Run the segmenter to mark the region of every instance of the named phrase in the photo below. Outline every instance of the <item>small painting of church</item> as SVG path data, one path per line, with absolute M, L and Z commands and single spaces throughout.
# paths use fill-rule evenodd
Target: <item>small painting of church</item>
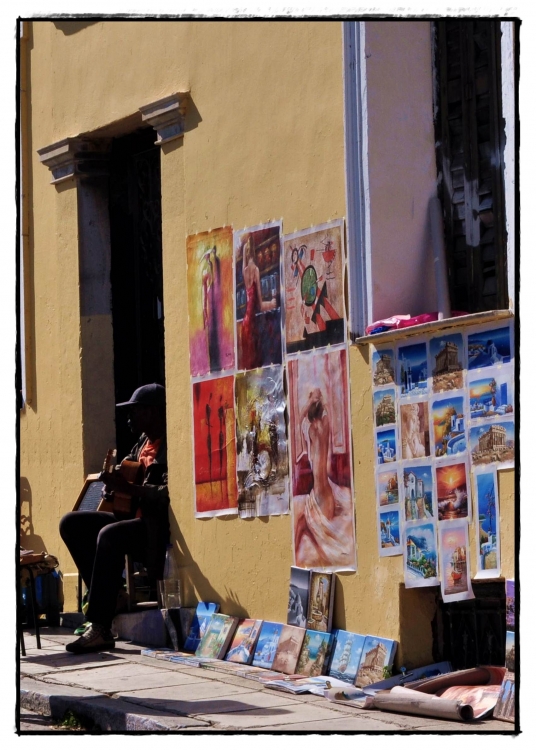
M 512 352 L 511 329 L 510 324 L 503 327 L 473 333 L 468 335 L 468 369 L 473 370 L 494 365 L 505 364 L 511 361 Z
M 387 429 L 376 432 L 376 444 L 377 464 L 380 465 L 397 461 L 396 441 L 395 430 L 393 429 Z

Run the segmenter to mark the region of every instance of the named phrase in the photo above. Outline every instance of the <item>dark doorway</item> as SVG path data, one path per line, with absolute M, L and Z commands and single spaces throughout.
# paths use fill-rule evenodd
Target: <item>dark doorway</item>
M 155 134 L 153 129 L 147 129 L 113 140 L 111 152 L 109 205 L 110 211 L 112 307 L 114 350 L 115 403 L 128 400 L 136 388 L 147 383 L 155 382 L 165 385 L 164 317 L 163 302 L 160 154 L 159 147 L 154 145 Z M 124 413 L 116 413 L 116 435 L 118 455 L 123 457 L 132 446 L 134 439 L 127 426 Z

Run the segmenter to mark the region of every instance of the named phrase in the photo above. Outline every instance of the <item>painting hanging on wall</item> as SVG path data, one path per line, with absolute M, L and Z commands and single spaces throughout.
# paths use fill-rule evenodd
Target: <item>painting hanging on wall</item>
M 465 428 L 465 400 L 463 394 L 458 394 L 445 399 L 434 400 L 431 404 L 434 440 L 434 453 L 435 457 L 449 456 L 466 452 L 467 442 Z
M 328 570 L 355 570 L 356 562 L 349 414 L 349 395 L 346 347 L 330 351 L 303 354 L 288 362 L 289 392 L 289 422 L 292 462 L 291 478 L 295 566 Z
M 287 354 L 342 343 L 346 338 L 344 299 L 344 280 L 345 260 L 343 232 L 343 219 L 287 235 L 283 239 L 283 255 L 285 295 L 285 333 Z
M 434 586 L 439 584 L 437 547 L 435 523 L 418 521 L 406 523 L 403 532 L 404 574 L 405 586 L 408 588 Z
M 402 555 L 400 514 L 398 509 L 379 511 L 378 518 L 379 551 L 380 557 L 398 555 Z
M 284 514 L 289 512 L 289 467 L 285 419 L 286 402 L 283 384 L 283 367 L 275 366 L 237 374 L 235 387 L 236 407 L 238 510 L 240 517 L 249 517 Z
M 282 363 L 281 320 L 281 285 L 280 270 L 281 222 L 273 222 L 234 232 L 235 280 L 236 333 L 237 349 L 237 370 L 247 370 Z
M 432 466 L 429 464 L 416 464 L 414 465 L 405 465 L 403 472 L 403 495 L 405 511 L 405 520 L 409 521 L 430 519 L 434 519 L 433 494 L 433 483 Z
M 476 578 L 496 578 L 500 576 L 501 565 L 500 556 L 500 516 L 498 504 L 497 474 L 496 467 L 474 473 L 475 492 L 476 534 L 477 568 Z
M 468 334 L 467 338 L 468 360 L 468 368 L 470 371 L 497 365 L 507 364 L 511 361 L 513 350 L 512 333 L 512 326 L 509 324 L 503 326 L 491 328 L 487 327 Z
M 468 467 L 466 460 L 454 460 L 447 463 L 438 464 L 435 468 L 438 517 L 439 521 L 449 521 L 454 519 L 471 518 L 470 488 Z
M 443 601 L 451 602 L 470 599 L 474 598 L 471 584 L 469 555 L 468 526 L 466 519 L 460 521 L 450 521 L 439 526 L 439 544 L 441 564 L 441 588 Z
M 432 376 L 432 389 L 434 393 L 462 389 L 464 385 L 465 355 L 464 341 L 461 333 L 445 333 L 444 335 L 430 339 L 430 369 Z
M 396 468 L 390 468 L 386 467 L 385 470 L 377 470 L 377 492 L 378 504 L 381 506 L 397 504 L 399 501 L 399 491 L 398 472 Z
M 422 458 L 430 455 L 429 419 L 428 418 L 428 402 L 419 401 L 421 402 L 405 403 L 400 405 L 400 423 L 402 460 L 408 460 Z
M 495 420 L 506 415 L 513 415 L 514 409 L 514 399 L 513 388 L 514 378 L 513 367 L 509 365 L 501 368 L 489 368 L 481 372 L 474 373 L 469 380 L 469 391 L 470 417 L 471 421 L 481 420 L 486 421 Z
M 189 236 L 186 243 L 189 329 L 190 373 L 193 377 L 230 369 L 235 367 L 234 344 L 233 299 L 233 233 L 231 227 L 224 227 Z
M 193 432 L 196 517 L 237 514 L 236 457 L 234 394 L 234 375 L 192 383 L 193 413 L 194 428 Z
M 413 344 L 409 344 L 404 346 L 399 346 L 397 354 L 397 364 L 398 368 L 397 377 L 397 382 L 400 388 L 400 396 L 415 396 L 426 395 L 428 392 L 428 362 L 426 341 Z
M 475 426 L 470 429 L 470 436 L 471 458 L 473 466 L 483 466 L 494 463 L 501 464 L 501 468 L 513 466 L 515 454 L 515 432 L 513 418 L 512 420 L 495 421 L 492 423 Z

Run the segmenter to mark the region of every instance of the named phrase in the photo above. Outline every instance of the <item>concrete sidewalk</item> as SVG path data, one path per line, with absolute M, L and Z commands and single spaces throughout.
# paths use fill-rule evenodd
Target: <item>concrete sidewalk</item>
M 25 631 L 26 657 L 20 657 L 20 707 L 61 721 L 68 710 L 106 732 L 185 732 L 204 733 L 217 732 L 284 733 L 296 731 L 313 734 L 322 732 L 337 733 L 378 732 L 382 733 L 477 732 L 514 733 L 513 725 L 496 720 L 462 723 L 362 709 L 330 703 L 324 698 L 308 694 L 296 696 L 264 687 L 254 681 L 214 671 L 165 662 L 141 655 L 142 646 L 117 640 L 115 650 L 80 656 L 69 654 L 63 646 L 73 638 L 72 630 L 43 627 L 40 651 L 36 647 L 35 637 Z

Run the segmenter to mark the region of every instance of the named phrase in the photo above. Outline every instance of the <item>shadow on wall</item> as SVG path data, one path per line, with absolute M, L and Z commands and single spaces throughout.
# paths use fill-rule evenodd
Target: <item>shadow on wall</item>
M 48 551 L 41 537 L 35 534 L 32 519 L 32 493 L 30 483 L 26 477 L 21 477 L 20 482 L 20 544 L 26 549 L 30 549 L 36 552 Z
M 170 514 L 171 537 L 178 544 L 179 557 L 178 561 L 183 573 L 181 582 L 183 593 L 183 606 L 195 606 L 198 601 L 205 601 L 219 603 L 221 613 L 232 615 L 242 618 L 251 616 L 241 604 L 236 593 L 226 587 L 225 594 L 216 590 L 193 558 L 185 539 L 174 516 Z
M 401 583 L 399 589 L 399 606 L 400 640 L 395 659 L 395 665 L 397 669 L 404 665 L 408 670 L 433 663 L 437 654 L 434 632 L 437 608 L 436 598 L 438 590 L 438 586 L 408 589 Z
M 76 33 L 86 28 L 91 25 L 93 25 L 98 22 L 92 21 L 53 21 L 55 27 L 65 35 L 71 35 Z

